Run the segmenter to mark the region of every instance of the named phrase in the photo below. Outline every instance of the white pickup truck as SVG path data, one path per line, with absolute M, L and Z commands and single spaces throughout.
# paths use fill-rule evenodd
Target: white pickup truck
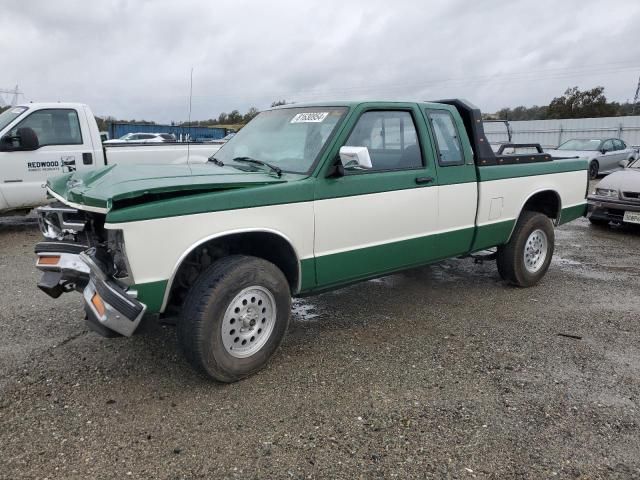
M 75 103 L 31 103 L 10 108 L 0 115 L 0 213 L 25 210 L 46 203 L 46 183 L 48 178 L 64 173 L 94 169 L 114 164 L 170 164 L 205 163 L 209 157 L 219 149 L 221 145 L 197 143 L 117 144 L 103 145 L 94 115 L 87 105 Z

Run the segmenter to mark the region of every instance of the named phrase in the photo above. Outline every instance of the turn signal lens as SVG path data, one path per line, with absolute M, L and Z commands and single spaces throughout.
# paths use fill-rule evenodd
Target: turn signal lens
M 60 256 L 39 256 L 38 261 L 38 265 L 56 265 L 58 264 L 60 260 Z
M 101 317 L 105 315 L 106 311 L 105 306 L 103 301 L 97 292 L 92 296 L 91 302 L 98 313 Z

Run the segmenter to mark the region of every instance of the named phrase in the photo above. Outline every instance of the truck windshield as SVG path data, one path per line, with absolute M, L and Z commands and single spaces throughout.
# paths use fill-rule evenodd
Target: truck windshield
M 249 158 L 269 163 L 285 172 L 308 173 L 322 149 L 347 111 L 345 107 L 302 107 L 300 108 L 286 108 L 266 111 L 259 114 L 226 143 L 215 155 L 216 159 L 225 163 L 234 164 L 233 158 Z M 242 169 L 247 168 L 247 163 L 242 163 Z M 251 168 L 261 168 L 256 164 Z
M 600 149 L 601 140 L 597 139 L 572 139 L 564 143 L 557 148 L 559 150 L 582 151 L 595 151 Z
M 0 130 L 2 130 L 25 111 L 27 110 L 27 107 L 14 107 L 7 110 L 0 114 Z

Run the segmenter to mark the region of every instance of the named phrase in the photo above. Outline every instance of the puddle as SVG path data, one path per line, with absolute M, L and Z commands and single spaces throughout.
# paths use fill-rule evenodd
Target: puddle
M 554 255 L 553 260 L 552 258 L 552 263 L 561 267 L 564 266 L 583 266 L 583 263 L 579 262 L 579 261 L 561 257 Z
M 599 280 L 619 280 L 623 277 L 627 278 L 636 276 L 640 273 L 639 269 L 633 266 L 621 266 L 589 263 L 585 263 L 575 260 L 554 255 L 552 260 L 552 264 L 563 271 L 572 273 L 584 278 Z
M 317 309 L 315 305 L 305 299 L 295 298 L 292 302 L 292 312 L 296 319 L 296 320 L 304 322 L 308 321 L 312 321 L 319 317 L 321 313 L 317 313 Z

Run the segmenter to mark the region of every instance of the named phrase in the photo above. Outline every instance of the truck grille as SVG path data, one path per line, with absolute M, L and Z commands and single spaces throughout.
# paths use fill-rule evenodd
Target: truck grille
M 622 198 L 629 200 L 636 201 L 640 201 L 640 192 L 622 192 Z

